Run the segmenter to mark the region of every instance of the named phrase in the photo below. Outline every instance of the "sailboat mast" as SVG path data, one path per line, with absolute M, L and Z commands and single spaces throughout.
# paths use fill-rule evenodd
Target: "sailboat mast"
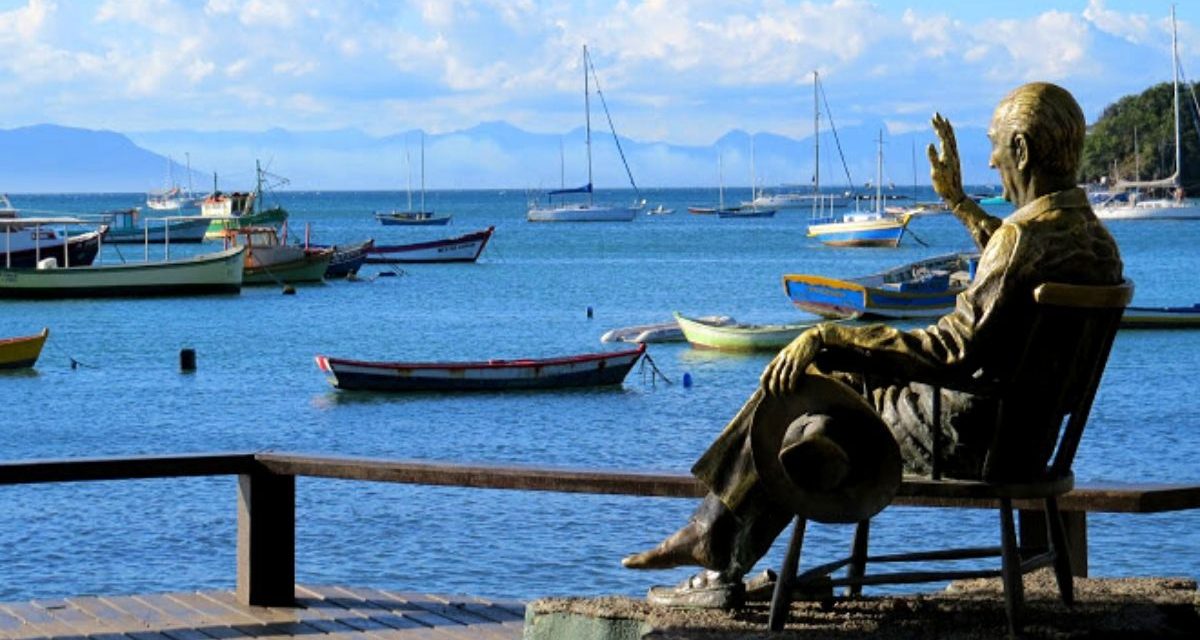
M 421 137 L 421 152 L 420 156 L 421 162 L 421 210 L 422 212 L 426 211 L 425 204 L 425 166 L 424 143 L 424 135 L 422 130 Z
M 877 164 L 876 195 L 876 213 L 882 215 L 884 210 L 882 202 L 882 191 L 883 141 L 883 132 L 881 128 L 879 131 L 878 145 Z
M 813 72 L 814 82 L 814 192 L 819 198 L 820 188 L 819 173 L 819 124 L 820 114 L 818 94 L 818 73 L 815 69 Z
M 756 198 L 756 183 L 755 160 L 754 135 L 750 134 L 750 164 L 751 182 L 750 186 L 751 190 L 751 208 L 755 206 L 754 201 Z
M 718 211 L 723 211 L 725 207 L 724 208 L 723 169 L 723 154 L 719 153 L 718 158 L 719 195 L 719 202 Z
M 593 205 L 593 186 L 591 143 L 590 114 L 590 91 L 588 73 L 589 61 L 586 45 L 583 45 L 583 66 L 585 85 L 585 111 L 586 141 L 588 176 L 588 198 L 589 206 Z
M 412 211 L 413 209 L 412 205 L 411 164 L 411 155 L 407 143 L 407 136 L 406 139 L 406 146 L 405 150 L 406 166 L 407 200 L 407 211 Z
M 190 166 L 190 152 L 185 152 L 185 158 L 187 171 L 188 183 L 188 198 L 191 199 L 193 191 L 192 178 L 192 172 Z
M 1179 188 L 1181 184 L 1181 140 L 1179 114 L 1180 108 L 1178 71 L 1179 69 L 1177 43 L 1177 34 L 1175 14 L 1175 8 L 1172 4 L 1171 16 L 1172 23 L 1173 82 L 1174 127 L 1175 159 L 1174 187 Z

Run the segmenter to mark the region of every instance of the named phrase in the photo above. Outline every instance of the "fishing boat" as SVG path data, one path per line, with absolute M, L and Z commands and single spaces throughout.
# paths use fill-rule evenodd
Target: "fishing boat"
M 371 264 L 434 263 L 461 262 L 475 262 L 486 246 L 494 231 L 494 226 L 489 226 L 487 229 L 455 237 L 429 241 L 397 245 L 375 245 L 367 251 L 366 263 Z
M 227 229 L 224 234 L 226 248 L 245 248 L 243 283 L 248 285 L 321 282 L 335 251 L 331 248 L 308 248 L 281 242 L 274 227 L 242 227 L 234 229 Z
M 421 135 L 420 209 L 413 209 L 413 202 L 411 169 L 406 148 L 406 167 L 409 167 L 407 189 L 407 207 L 404 211 L 375 212 L 375 217 L 381 224 L 389 226 L 406 225 L 447 225 L 451 219 L 451 215 L 439 215 L 425 208 L 425 172 L 424 149 L 424 134 Z
M 849 279 L 840 279 L 817 275 L 789 274 L 783 276 L 784 291 L 799 310 L 829 318 L 903 318 L 938 317 L 953 310 L 957 295 L 969 287 L 978 254 L 965 252 L 938 256 L 903 265 L 880 273 Z
M 1161 307 L 1139 306 L 1130 306 L 1125 309 L 1120 324 L 1121 328 L 1144 329 L 1200 328 L 1200 303 L 1189 306 L 1169 306 Z
M 94 224 L 77 218 L 62 217 L 18 218 L 0 218 L 3 236 L 0 240 L 0 266 L 7 268 L 32 268 L 47 258 L 54 258 L 59 266 L 92 264 L 99 251 L 101 238 L 108 227 L 104 226 L 92 231 L 71 235 L 57 232 L 56 227 L 67 225 Z
M 583 46 L 583 62 L 585 98 L 586 154 L 587 159 L 588 181 L 586 185 L 574 188 L 562 188 L 548 192 L 546 204 L 531 203 L 527 211 L 527 220 L 533 222 L 595 222 L 632 221 L 643 207 L 646 201 L 640 200 L 629 206 L 598 204 L 594 203 L 593 192 L 590 111 L 590 90 L 589 77 L 595 77 L 595 71 L 592 66 L 586 45 Z M 553 197 L 571 194 L 587 194 L 586 203 L 554 203 Z M 612 134 L 618 151 L 621 157 L 631 184 L 636 194 L 638 191 L 614 128 Z M 610 124 L 612 120 L 596 79 L 596 90 Z
M 787 345 L 803 331 L 818 323 L 814 322 L 783 324 L 721 324 L 706 322 L 697 318 L 690 318 L 676 312 L 674 316 L 685 338 L 693 347 L 725 351 L 769 351 L 778 350 Z
M 166 185 L 163 190 L 148 192 L 145 205 L 152 210 L 172 212 L 196 208 L 197 203 L 192 194 L 191 183 L 190 154 L 187 162 L 188 188 L 186 192 L 175 182 L 173 174 L 174 163 L 170 157 L 167 158 L 167 170 Z
M 262 204 L 264 188 L 286 185 L 289 180 L 264 171 L 256 160 L 256 185 L 253 193 L 237 192 L 229 194 L 222 193 L 217 187 L 217 176 L 214 172 L 213 192 L 201 201 L 201 215 L 213 218 L 205 237 L 209 239 L 223 239 L 225 230 L 248 226 L 280 225 L 287 220 L 288 214 L 279 204 L 264 209 Z M 268 180 L 272 181 L 267 187 L 263 186 Z
M 675 209 L 671 208 L 668 208 L 661 204 L 657 205 L 657 206 L 646 211 L 646 215 L 668 215 L 674 213 Z
M 243 266 L 242 247 L 234 247 L 217 252 L 178 259 L 167 259 L 160 261 L 61 267 L 19 268 L 0 270 L 0 298 L 27 299 L 50 299 L 104 297 L 135 297 L 238 293 L 242 284 Z
M 717 208 L 699 205 L 695 205 L 693 206 L 688 206 L 687 210 L 690 214 L 701 215 L 712 215 L 717 213 Z
M 48 335 L 48 328 L 43 328 L 39 334 L 29 336 L 4 338 L 0 339 L 0 370 L 6 370 L 30 368 L 36 364 Z
M 204 240 L 211 220 L 202 216 L 175 216 L 159 218 L 147 218 L 139 223 L 140 211 L 136 208 L 124 210 L 116 210 L 103 213 L 99 216 L 106 221 L 108 229 L 103 238 L 104 242 L 112 244 L 138 244 L 147 242 L 198 243 Z
M 326 374 L 334 388 L 346 390 L 391 391 L 497 391 L 536 389 L 554 389 L 619 385 L 645 352 L 646 344 L 640 344 L 635 348 L 621 351 L 593 353 L 558 357 L 468 362 L 386 362 L 354 360 L 315 355 L 316 366 Z
M 1093 206 L 1096 217 L 1105 220 L 1163 219 L 1200 219 L 1200 206 L 1197 202 L 1185 199 L 1181 178 L 1183 161 L 1180 120 L 1179 65 L 1174 6 L 1172 6 L 1171 18 L 1172 24 L 1173 94 L 1174 159 L 1175 169 L 1172 175 L 1159 180 L 1140 181 L 1136 175 L 1133 181 L 1118 180 L 1112 190 L 1120 194 Z M 1155 198 L 1142 198 L 1137 189 L 1151 189 L 1166 190 L 1171 196 Z
M 324 275 L 324 279 L 346 278 L 355 275 L 366 261 L 368 252 L 374 245 L 374 239 L 369 239 L 358 243 L 332 246 L 333 253 Z M 312 248 L 322 248 L 316 245 L 308 245 Z

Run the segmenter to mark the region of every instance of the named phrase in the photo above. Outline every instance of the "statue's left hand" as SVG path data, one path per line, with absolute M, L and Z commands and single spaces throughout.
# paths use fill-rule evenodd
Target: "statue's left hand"
M 766 367 L 760 379 L 760 383 L 763 389 L 774 395 L 789 393 L 795 390 L 809 365 L 812 363 L 823 344 L 819 331 L 814 327 L 802 333 L 778 353 Z

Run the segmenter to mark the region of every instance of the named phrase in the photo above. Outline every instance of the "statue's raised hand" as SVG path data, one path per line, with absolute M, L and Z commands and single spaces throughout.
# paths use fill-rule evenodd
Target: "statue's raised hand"
M 815 328 L 804 331 L 778 353 L 766 367 L 760 379 L 761 387 L 769 393 L 777 395 L 794 391 L 823 344 L 820 332 Z
M 966 198 L 963 188 L 960 163 L 954 131 L 951 123 L 939 113 L 935 113 L 931 121 L 933 127 L 939 139 L 941 150 L 939 155 L 932 143 L 926 148 L 931 167 L 931 180 L 934 190 L 952 207 Z

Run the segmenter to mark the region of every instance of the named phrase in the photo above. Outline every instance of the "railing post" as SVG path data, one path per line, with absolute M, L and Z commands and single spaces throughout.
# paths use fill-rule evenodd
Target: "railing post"
M 241 604 L 249 606 L 294 606 L 295 560 L 295 475 L 279 475 L 262 471 L 239 475 L 238 494 L 237 581 L 237 599 Z

